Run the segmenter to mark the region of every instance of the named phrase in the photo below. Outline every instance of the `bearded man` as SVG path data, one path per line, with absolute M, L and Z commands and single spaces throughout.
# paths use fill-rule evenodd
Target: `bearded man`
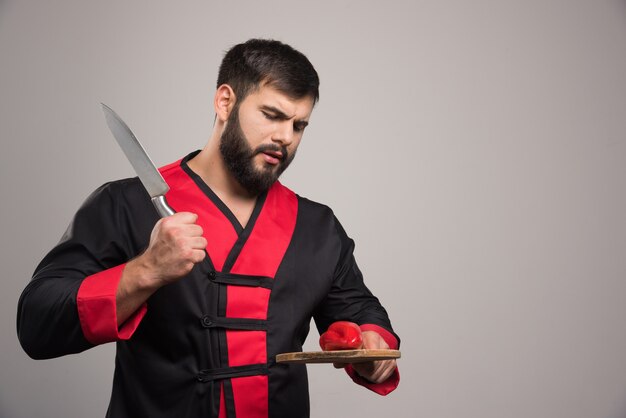
M 177 213 L 160 220 L 138 178 L 109 182 L 94 192 L 78 211 L 59 244 L 43 259 L 22 295 L 18 308 L 18 333 L 22 346 L 32 358 L 45 359 L 80 352 L 96 345 L 116 341 L 117 351 L 113 387 L 107 417 L 305 417 L 309 415 L 308 385 L 305 365 L 275 363 L 277 353 L 301 351 L 313 317 L 320 333 L 339 320 L 356 322 L 363 332 L 364 348 L 397 348 L 399 343 L 384 309 L 366 287 L 353 256 L 353 244 L 329 208 L 296 195 L 277 181 L 294 157 L 318 97 L 319 76 L 305 55 L 278 41 L 252 39 L 229 50 L 221 63 L 214 101 L 216 117 L 212 136 L 204 148 L 160 169 L 170 188 L 166 199 Z M 394 359 L 352 365 L 345 368 L 352 380 L 378 393 L 388 394 L 400 380 Z

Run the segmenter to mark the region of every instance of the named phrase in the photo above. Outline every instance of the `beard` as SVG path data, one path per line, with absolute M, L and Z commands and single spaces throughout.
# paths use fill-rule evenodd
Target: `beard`
M 275 144 L 263 144 L 253 150 L 241 128 L 239 118 L 239 107 L 235 106 L 220 139 L 219 149 L 226 166 L 237 182 L 249 193 L 256 196 L 267 191 L 277 180 L 289 165 L 295 156 L 295 152 L 290 155 L 285 146 L 279 146 Z M 265 164 L 260 168 L 255 167 L 254 156 L 267 151 L 278 151 L 282 153 L 282 157 L 277 165 L 273 166 Z

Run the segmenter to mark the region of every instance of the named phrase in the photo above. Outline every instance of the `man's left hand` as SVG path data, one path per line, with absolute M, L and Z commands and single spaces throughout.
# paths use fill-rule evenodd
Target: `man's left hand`
M 382 360 L 359 363 L 353 363 L 352 366 L 356 373 L 365 379 L 373 383 L 381 383 L 388 379 L 393 373 L 396 368 L 396 360 L 392 359 L 387 360 Z M 388 349 L 389 345 L 385 341 L 377 332 L 373 331 L 362 331 L 363 349 Z M 345 367 L 345 364 L 335 364 L 335 367 Z

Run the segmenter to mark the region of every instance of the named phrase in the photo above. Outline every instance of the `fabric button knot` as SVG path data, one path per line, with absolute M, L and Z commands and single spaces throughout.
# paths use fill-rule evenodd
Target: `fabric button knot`
M 214 324 L 213 323 L 208 315 L 206 315 L 201 318 L 201 324 L 205 327 L 210 327 Z

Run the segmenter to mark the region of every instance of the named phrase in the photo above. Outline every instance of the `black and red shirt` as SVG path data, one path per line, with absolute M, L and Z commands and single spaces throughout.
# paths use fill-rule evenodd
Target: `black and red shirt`
M 18 312 L 18 333 L 23 347 L 33 358 L 50 358 L 83 351 L 95 345 L 117 341 L 116 363 L 112 395 L 107 417 L 203 417 L 227 418 L 305 417 L 309 415 L 308 385 L 305 365 L 275 363 L 277 353 L 301 351 L 313 317 L 320 334 L 334 321 L 345 320 L 359 324 L 363 330 L 379 331 L 391 348 L 398 348 L 399 339 L 393 332 L 386 311 L 365 285 L 353 256 L 353 244 L 329 208 L 296 195 L 278 182 L 259 198 L 247 226 L 241 226 L 230 210 L 187 165 L 193 154 L 160 170 L 170 189 L 166 196 L 173 210 L 195 212 L 208 242 L 206 259 L 179 281 L 160 289 L 118 329 L 115 296 L 118 282 L 127 261 L 140 254 L 148 245 L 151 230 L 159 218 L 138 178 L 109 182 L 94 192 L 80 208 L 60 243 L 44 258 L 21 297 Z M 398 372 L 382 384 L 370 384 L 348 368 L 348 374 L 358 383 L 382 395 L 391 392 L 399 382 Z

